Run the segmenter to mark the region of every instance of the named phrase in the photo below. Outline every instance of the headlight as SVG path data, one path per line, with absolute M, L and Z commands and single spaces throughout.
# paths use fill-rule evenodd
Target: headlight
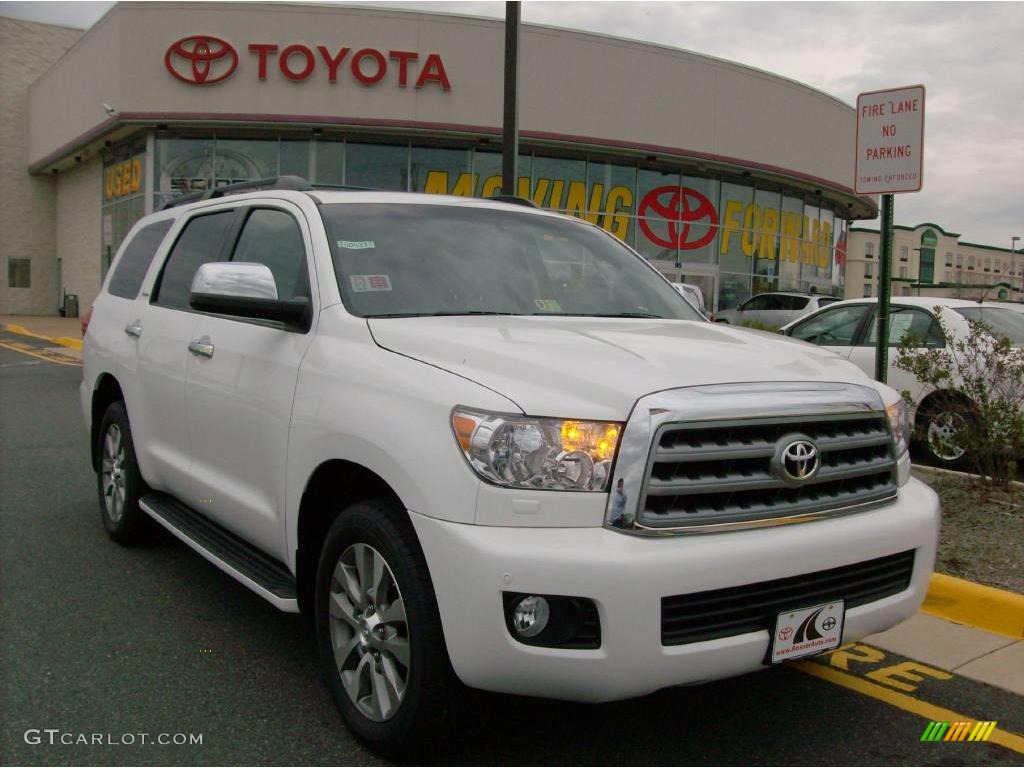
M 901 487 L 909 481 L 911 474 L 911 462 L 909 452 L 909 445 L 912 427 L 911 423 L 910 408 L 904 400 L 901 399 L 886 407 L 886 411 L 894 438 L 897 461 L 897 484 Z
M 519 488 L 580 491 L 607 491 L 611 470 L 622 427 L 621 423 L 523 417 L 455 408 L 451 420 L 456 440 L 472 469 L 485 480 L 500 486 Z
M 906 402 L 901 399 L 885 408 L 896 445 L 896 455 L 899 456 L 908 450 L 911 433 L 910 410 Z

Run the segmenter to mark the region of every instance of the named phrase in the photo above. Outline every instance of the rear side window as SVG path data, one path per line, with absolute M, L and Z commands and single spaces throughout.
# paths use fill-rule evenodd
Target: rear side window
M 128 299 L 136 298 L 156 252 L 173 222 L 173 218 L 155 222 L 140 229 L 126 246 L 116 267 L 109 283 L 108 292 L 113 295 Z
M 852 346 L 857 330 L 872 305 L 858 304 L 839 307 L 822 312 L 794 327 L 789 334 L 793 338 L 821 345 L 832 346 Z
M 165 265 L 154 302 L 167 308 L 187 309 L 190 290 L 196 272 L 202 264 L 221 260 L 224 241 L 234 220 L 235 211 L 231 210 L 196 217 L 189 221 L 178 238 Z
M 301 232 L 295 219 L 284 211 L 272 209 L 255 209 L 249 215 L 235 248 L 232 261 L 265 264 L 272 272 L 280 299 L 309 297 L 305 248 Z
M 898 346 L 905 342 L 915 347 L 925 347 L 940 348 L 945 346 L 945 340 L 940 327 L 931 314 L 921 309 L 893 306 L 890 313 L 888 346 Z M 872 318 L 867 335 L 862 345 L 876 346 L 878 333 L 878 318 L 877 313 Z

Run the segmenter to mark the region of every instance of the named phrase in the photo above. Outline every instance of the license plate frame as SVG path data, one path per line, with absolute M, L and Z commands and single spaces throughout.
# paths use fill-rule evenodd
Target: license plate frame
M 845 622 L 845 601 L 837 600 L 829 602 L 780 611 L 776 616 L 770 644 L 769 660 L 773 665 L 817 654 L 838 647 L 842 641 L 842 635 Z

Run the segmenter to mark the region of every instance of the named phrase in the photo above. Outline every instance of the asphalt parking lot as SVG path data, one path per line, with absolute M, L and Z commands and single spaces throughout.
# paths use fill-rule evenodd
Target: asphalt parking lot
M 5 764 L 385 764 L 346 732 L 320 679 L 314 644 L 303 617 L 280 613 L 169 536 L 147 548 L 124 549 L 109 541 L 101 527 L 78 396 L 80 369 L 72 358 L 43 352 L 46 344 L 0 332 L 0 761 Z M 968 679 L 926 679 L 907 693 L 881 700 L 858 672 L 871 654 L 857 649 L 835 656 L 707 685 L 665 691 L 646 698 L 597 707 L 475 693 L 442 752 L 417 756 L 417 762 L 463 764 L 833 764 L 1020 765 L 1023 752 L 1004 743 L 921 743 L 929 719 L 995 720 L 1006 732 L 1024 733 L 1024 707 L 1014 694 Z M 200 744 L 155 744 L 163 734 L 173 741 L 180 733 Z M 889 654 L 885 663 L 906 664 L 909 660 Z

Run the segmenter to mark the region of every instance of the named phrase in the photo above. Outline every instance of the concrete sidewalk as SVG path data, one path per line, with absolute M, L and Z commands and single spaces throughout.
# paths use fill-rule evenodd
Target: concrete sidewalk
M 864 643 L 919 661 L 960 676 L 989 684 L 1024 697 L 1024 641 L 934 616 L 922 612 L 890 630 L 864 638 Z

